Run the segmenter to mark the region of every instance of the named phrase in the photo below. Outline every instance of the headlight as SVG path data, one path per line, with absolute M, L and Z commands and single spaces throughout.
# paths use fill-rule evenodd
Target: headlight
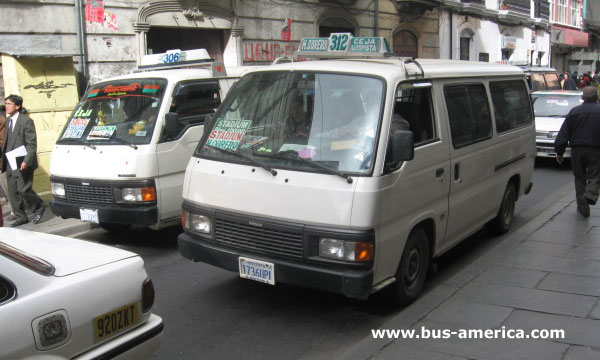
M 123 201 L 130 202 L 147 202 L 156 200 L 156 191 L 154 187 L 146 187 L 142 188 L 121 188 L 121 197 Z
M 208 234 L 210 234 L 211 230 L 211 221 L 209 217 L 202 215 L 190 213 L 189 216 L 189 227 L 192 231 L 196 231 Z
M 368 242 L 353 242 L 330 238 L 321 238 L 319 241 L 319 256 L 332 259 L 356 262 L 367 262 L 373 260 L 374 247 L 372 243 Z
M 51 182 L 51 192 L 54 197 L 59 197 L 64 198 L 65 196 L 65 188 L 63 183 L 59 183 Z

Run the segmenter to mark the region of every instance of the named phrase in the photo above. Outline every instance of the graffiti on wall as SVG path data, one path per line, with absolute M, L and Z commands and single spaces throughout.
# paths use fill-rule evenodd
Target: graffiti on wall
M 56 89 L 65 88 L 69 86 L 75 86 L 75 84 L 69 83 L 58 84 L 54 84 L 54 79 L 49 81 L 42 81 L 37 84 L 33 84 L 25 86 L 24 89 L 36 89 L 41 94 L 46 94 L 47 98 L 51 98 L 52 94 Z
M 105 9 L 105 0 L 86 0 L 85 11 L 85 17 L 87 22 L 89 23 L 116 31 L 118 31 L 117 17 L 115 13 L 111 11 Z
M 297 46 L 298 45 L 289 42 L 271 41 L 244 41 L 244 62 L 265 62 L 272 61 L 280 57 L 291 57 Z

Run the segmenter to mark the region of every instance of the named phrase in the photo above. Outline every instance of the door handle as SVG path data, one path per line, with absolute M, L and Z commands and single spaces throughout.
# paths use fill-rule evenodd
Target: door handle
M 436 178 L 440 178 L 442 177 L 444 173 L 444 169 L 442 168 L 438 168 L 436 171 Z
M 460 183 L 462 181 L 460 177 L 460 168 L 459 163 L 455 163 L 454 170 L 454 180 L 456 183 Z

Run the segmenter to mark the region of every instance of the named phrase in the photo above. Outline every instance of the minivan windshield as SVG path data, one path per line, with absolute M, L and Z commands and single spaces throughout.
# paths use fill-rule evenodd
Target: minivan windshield
M 127 79 L 98 83 L 91 87 L 85 94 L 66 123 L 64 128 L 56 143 L 71 144 L 122 144 L 137 145 L 150 143 L 167 81 L 163 79 Z
M 205 134 L 196 151 L 195 156 L 231 162 L 250 163 L 248 156 L 269 168 L 283 168 L 305 171 L 333 173 L 343 176 L 347 174 L 365 174 L 369 172 L 374 161 L 374 154 L 384 98 L 384 80 L 377 78 L 357 75 L 313 72 L 307 71 L 252 72 L 239 80 L 214 116 L 212 129 L 205 129 Z
M 531 94 L 534 101 L 534 111 L 536 117 L 565 117 L 573 107 L 580 105 L 583 101 L 580 94 L 566 95 L 568 94 Z

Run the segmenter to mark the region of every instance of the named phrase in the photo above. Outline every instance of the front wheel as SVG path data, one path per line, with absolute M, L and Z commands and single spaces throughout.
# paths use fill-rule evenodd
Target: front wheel
M 516 191 L 514 183 L 509 182 L 506 189 L 502 199 L 498 213 L 495 219 L 490 222 L 491 229 L 495 234 L 500 235 L 504 234 L 508 232 L 513 222 L 514 218 L 514 214 L 516 198 Z
M 427 236 L 422 228 L 415 228 L 410 234 L 403 251 L 400 263 L 396 273 L 396 282 L 391 285 L 393 288 L 393 298 L 395 304 L 402 305 L 407 305 L 414 301 L 419 296 L 426 278 L 429 262 L 429 242 Z
M 129 229 L 131 225 L 130 224 L 126 224 L 108 223 L 101 222 L 99 225 L 100 227 L 109 232 L 121 232 L 125 231 Z

